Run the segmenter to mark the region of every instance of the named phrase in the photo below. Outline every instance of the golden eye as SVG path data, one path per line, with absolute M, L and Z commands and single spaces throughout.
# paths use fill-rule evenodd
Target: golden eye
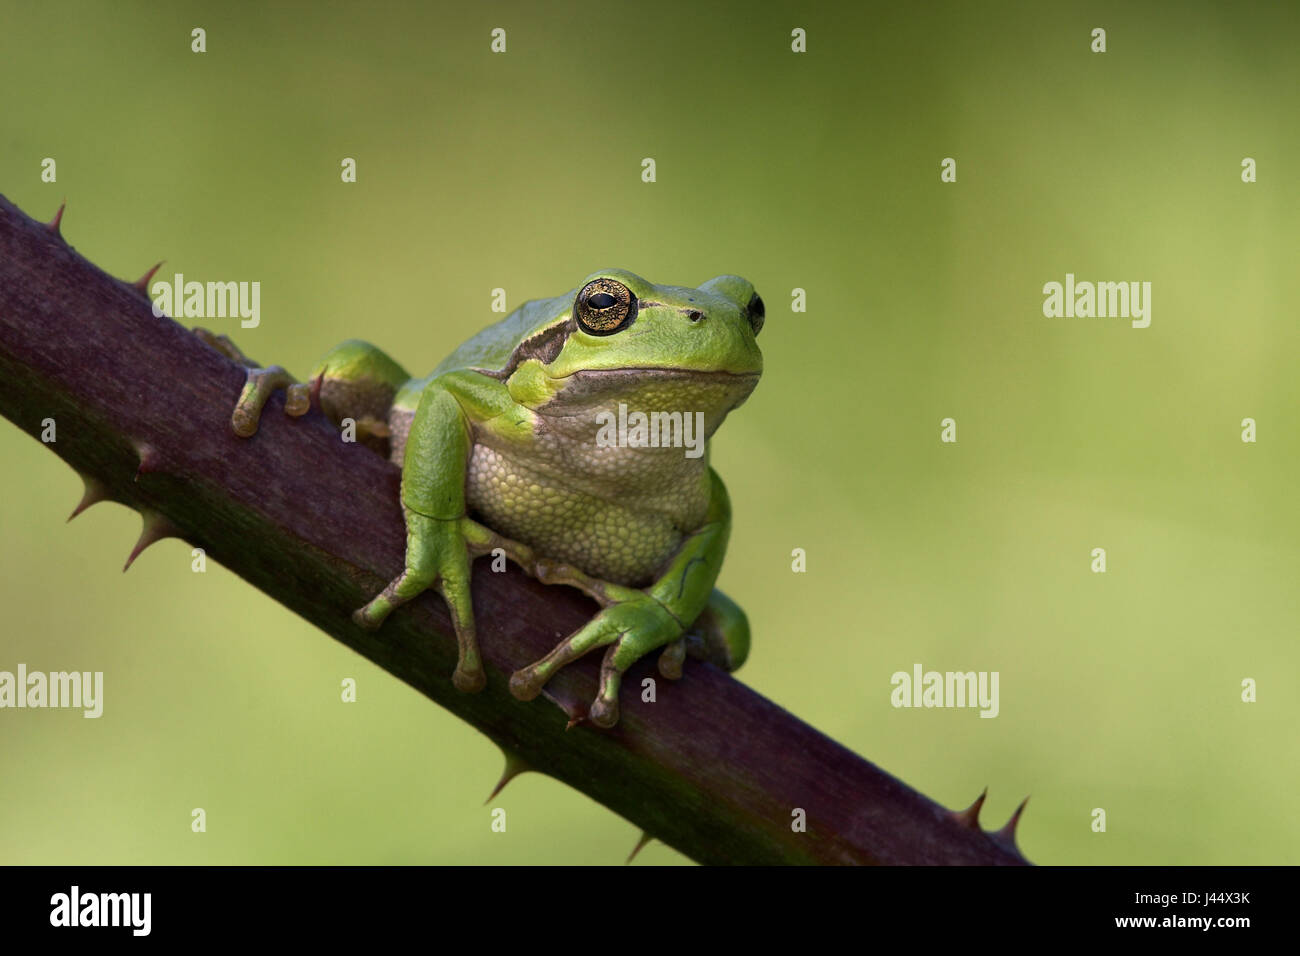
M 579 292 L 575 302 L 574 315 L 581 329 L 590 334 L 600 336 L 614 334 L 632 323 L 637 313 L 637 299 L 627 287 L 612 279 L 600 278 L 590 282 Z

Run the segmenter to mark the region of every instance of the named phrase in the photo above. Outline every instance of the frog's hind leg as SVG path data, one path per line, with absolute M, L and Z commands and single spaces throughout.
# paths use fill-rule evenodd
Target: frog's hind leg
M 617 722 L 619 714 L 618 696 L 623 676 L 630 666 L 647 654 L 662 646 L 657 668 L 665 678 L 676 680 L 682 676 L 682 665 L 687 654 L 732 671 L 740 667 L 748 655 L 750 640 L 749 626 L 744 612 L 726 594 L 714 589 L 705 609 L 682 637 L 663 645 L 654 635 L 643 637 L 610 621 L 595 620 L 560 643 L 547 656 L 512 674 L 509 690 L 519 699 L 530 700 L 536 697 L 546 683 L 559 669 L 597 648 L 607 647 L 600 673 L 598 695 L 587 715 L 596 726 L 609 727 Z
M 329 420 L 340 427 L 349 418 L 354 424 L 356 440 L 385 456 L 389 453 L 389 412 L 397 391 L 410 377 L 404 369 L 383 351 L 363 341 L 348 340 L 330 350 L 320 361 L 312 373 L 311 378 L 318 391 L 320 407 Z
M 705 608 L 683 638 L 684 643 L 679 650 L 670 645 L 660 658 L 659 668 L 664 677 L 675 678 L 680 676 L 682 651 L 697 659 L 706 660 L 729 671 L 735 671 L 746 661 L 750 646 L 750 631 L 747 618 L 743 610 L 720 590 L 714 589 Z

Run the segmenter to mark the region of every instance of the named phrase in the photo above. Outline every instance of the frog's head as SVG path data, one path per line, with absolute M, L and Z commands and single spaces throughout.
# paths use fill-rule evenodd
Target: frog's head
M 572 416 L 622 403 L 642 411 L 703 411 L 710 435 L 729 411 L 742 403 L 755 387 L 762 370 L 762 356 L 755 340 L 764 323 L 764 305 L 751 283 L 735 275 L 722 275 L 694 288 L 656 285 L 626 270 L 607 270 L 592 274 L 574 292 L 553 302 L 568 313 L 543 332 L 531 353 L 538 361 L 529 369 L 520 368 L 520 380 L 510 388 L 524 403 L 549 415 Z

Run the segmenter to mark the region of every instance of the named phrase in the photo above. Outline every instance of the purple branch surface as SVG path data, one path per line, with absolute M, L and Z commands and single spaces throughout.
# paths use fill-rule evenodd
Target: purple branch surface
M 59 223 L 37 223 L 0 196 L 0 413 L 35 437 L 53 417 L 59 439 L 48 446 L 87 481 L 85 505 L 109 499 L 137 509 L 145 517 L 141 547 L 168 535 L 186 540 L 325 632 L 480 730 L 507 754 L 507 775 L 523 767 L 562 780 L 698 862 L 717 864 L 1023 864 L 1011 824 L 996 833 L 979 828 L 978 805 L 956 814 L 918 793 L 714 667 L 693 659 L 680 682 L 658 680 L 657 703 L 643 703 L 637 690 L 654 665 L 648 658 L 628 673 L 620 724 L 606 732 L 581 722 L 566 730 L 596 693 L 597 655 L 562 670 L 536 701 L 520 703 L 506 689 L 510 672 L 544 654 L 593 614 L 596 606 L 571 588 L 545 586 L 517 571 L 474 574 L 473 593 L 489 686 L 480 694 L 461 694 L 451 684 L 457 648 L 439 595 L 424 594 L 372 634 L 354 626 L 349 615 L 402 570 L 405 538 L 396 467 L 359 444 L 345 443 L 317 409 L 297 420 L 281 414 L 282 396 L 274 398 L 254 439 L 239 439 L 230 431 L 230 412 L 244 382 L 244 371 L 173 320 L 154 316 L 143 285 L 112 278 L 74 251 L 61 236 Z M 782 639 L 757 625 L 758 645 Z M 797 808 L 806 814 L 806 832 L 791 828 Z

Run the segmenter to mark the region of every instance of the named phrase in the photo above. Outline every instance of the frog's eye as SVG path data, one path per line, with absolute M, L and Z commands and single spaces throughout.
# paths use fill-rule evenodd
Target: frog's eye
M 765 323 L 765 306 L 760 296 L 755 292 L 750 299 L 746 309 L 746 316 L 756 337 Z
M 612 279 L 600 278 L 592 281 L 582 288 L 575 301 L 574 316 L 582 330 L 593 335 L 602 336 L 616 333 L 631 324 L 637 313 L 637 299 L 627 287 Z

